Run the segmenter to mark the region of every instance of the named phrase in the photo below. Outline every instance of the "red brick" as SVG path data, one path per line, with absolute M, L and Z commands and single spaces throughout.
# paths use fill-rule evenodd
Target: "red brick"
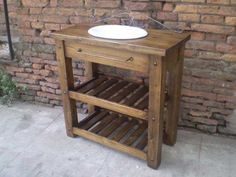
M 98 8 L 116 8 L 120 7 L 121 3 L 121 1 L 119 0 L 98 0 L 100 1 L 96 0 L 86 0 L 85 2 L 85 6 L 89 8 L 95 7 Z
M 206 1 L 204 0 L 180 0 L 183 2 L 196 3 L 204 3 Z
M 214 15 L 202 15 L 201 18 L 201 22 L 211 24 L 223 24 L 224 20 L 224 16 Z
M 231 96 L 221 95 L 217 95 L 217 101 L 224 102 L 229 102 L 236 103 L 236 96 Z
M 44 23 L 42 22 L 32 22 L 31 25 L 32 28 L 38 29 L 42 29 L 44 27 Z
M 185 57 L 192 57 L 196 56 L 196 50 L 190 49 L 185 49 L 184 54 Z
M 53 88 L 43 86 L 42 88 L 41 86 L 42 91 L 50 93 L 55 94 L 55 89 L 51 89 Z
M 52 71 L 48 70 L 40 70 L 40 74 L 43 76 L 51 76 L 52 75 Z
M 236 53 L 236 46 L 234 45 L 230 45 L 223 43 L 218 43 L 216 46 L 216 50 L 220 52 L 231 53 Z
M 186 45 L 186 48 L 196 49 L 209 50 L 214 50 L 215 48 L 215 44 L 213 42 L 207 41 L 196 41 L 190 40 L 192 41 L 188 41 Z
M 38 96 L 43 97 L 44 97 L 55 100 L 61 100 L 61 96 L 49 93 L 42 92 L 38 91 L 37 94 Z
M 78 7 L 82 7 L 84 5 L 83 0 L 62 0 L 58 2 L 60 6 L 65 7 L 71 7 L 75 8 Z
M 131 12 L 130 17 L 131 15 L 134 19 L 139 20 L 147 20 L 149 15 L 147 12 L 133 12 L 135 11 Z
M 55 54 L 48 54 L 44 53 L 40 53 L 38 54 L 40 58 L 42 58 L 46 60 L 55 60 Z
M 235 26 L 236 24 L 236 17 L 225 17 L 225 24 L 227 25 L 231 25 Z
M 216 41 L 223 42 L 226 40 L 226 36 L 228 35 L 224 34 L 217 34 L 207 33 L 206 36 L 206 40 L 212 41 Z
M 220 9 L 219 14 L 223 15 L 234 16 L 236 15 L 236 6 L 220 6 Z
M 224 54 L 221 58 L 222 60 L 232 62 L 236 62 L 236 54 Z
M 199 32 L 192 32 L 191 35 L 191 39 L 194 40 L 204 40 L 205 38 L 205 33 Z
M 172 3 L 164 3 L 163 7 L 163 11 L 173 11 L 174 9 L 174 4 Z
M 41 81 L 38 83 L 42 86 L 44 86 L 52 88 L 57 89 L 59 88 L 59 84 L 57 84 L 46 82 Z
M 230 0 L 207 0 L 207 3 L 212 4 L 224 4 L 225 5 L 230 4 Z
M 44 38 L 44 42 L 47 44 L 55 45 L 55 40 L 51 38 Z
M 180 21 L 195 22 L 199 22 L 200 20 L 200 15 L 198 14 L 178 14 L 178 20 Z
M 232 45 L 236 45 L 236 36 L 229 36 L 227 39 L 227 43 Z
M 58 0 L 50 0 L 50 6 L 53 7 L 57 7 L 58 3 Z
M 32 57 L 28 59 L 33 63 L 43 64 L 41 63 L 43 63 L 43 59 L 42 58 Z
M 35 69 L 42 69 L 44 65 L 42 64 L 32 64 L 32 68 Z
M 159 9 L 159 11 L 162 7 L 162 3 L 160 2 L 144 2 L 128 1 L 124 1 L 124 5 L 126 9 L 127 7 L 129 10 L 142 11 L 154 9 L 156 10 Z
M 207 107 L 197 104 L 189 103 L 184 103 L 182 104 L 183 108 L 191 109 L 192 110 L 207 111 Z
M 219 6 L 215 6 L 211 5 L 212 6 L 208 5 L 199 5 L 197 11 L 198 13 L 203 14 L 219 14 L 220 12 L 220 7 Z
M 8 66 L 6 67 L 7 71 L 14 72 L 24 72 L 24 68 L 15 67 L 11 66 L 13 67 Z
M 50 23 L 45 23 L 45 29 L 50 30 L 60 30 L 60 24 Z
M 71 16 L 69 20 L 71 24 L 72 23 L 75 24 L 79 24 L 86 23 L 86 24 L 90 23 L 91 18 L 79 16 Z
M 195 117 L 191 117 L 190 120 L 194 122 L 208 125 L 217 125 L 218 124 L 217 120 L 207 118 Z
M 49 0 L 22 0 L 22 2 L 23 6 L 30 7 L 44 7 L 48 5 L 49 4 Z
M 34 14 L 33 15 L 37 14 L 41 14 L 42 10 L 42 8 L 30 8 L 30 14 Z
M 216 100 L 216 94 L 204 92 L 190 90 L 188 89 L 182 89 L 182 95 L 193 97 L 200 97 L 206 99 L 212 100 Z
M 225 109 L 221 108 L 223 109 L 216 108 L 212 108 L 211 111 L 215 113 L 219 113 L 227 116 L 233 113 L 231 112 L 233 111 Z
M 191 27 L 193 30 L 205 32 L 217 33 L 222 34 L 233 34 L 235 32 L 235 28 L 234 27 L 224 26 L 215 25 L 205 24 L 192 24 Z
M 222 54 L 218 52 L 212 52 L 204 51 L 200 51 L 198 55 L 198 59 L 199 58 L 207 59 L 220 60 L 222 56 Z
M 182 99 L 184 102 L 195 103 L 202 103 L 205 101 L 203 99 L 190 97 L 182 97 Z
M 75 13 L 76 9 L 72 8 L 57 8 L 56 10 L 56 14 L 63 16 L 78 15 Z M 87 10 L 83 9 L 85 10 L 80 9 L 77 11 L 82 11 L 81 14 Z
M 178 12 L 184 12 L 197 13 L 198 9 L 198 6 L 197 5 L 183 4 L 177 4 L 175 10 L 173 11 Z
M 42 76 L 38 75 L 30 74 L 29 77 L 30 79 L 35 80 L 41 80 L 42 78 Z
M 28 78 L 29 76 L 29 74 L 27 73 L 17 73 L 15 74 L 17 77 L 24 78 Z
M 58 9 L 56 8 L 43 8 L 42 10 L 42 14 L 45 15 L 45 14 L 50 15 L 55 15 L 57 13 Z
M 166 12 L 157 12 L 157 19 L 162 20 L 167 20 L 176 21 L 178 17 L 177 14 L 178 13 Z
M 44 22 L 55 23 L 60 23 L 58 24 L 63 23 L 67 23 L 68 21 L 68 17 L 63 16 L 51 15 L 46 15 L 48 16 L 43 16 L 41 20 Z

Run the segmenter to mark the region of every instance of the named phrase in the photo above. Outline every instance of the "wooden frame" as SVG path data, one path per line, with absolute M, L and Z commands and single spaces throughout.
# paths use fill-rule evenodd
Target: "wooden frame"
M 52 35 L 56 40 L 56 50 L 59 67 L 60 79 L 65 120 L 67 135 L 71 137 L 78 135 L 93 141 L 142 159 L 147 160 L 148 166 L 155 169 L 161 164 L 161 150 L 163 141 L 169 145 L 175 145 L 177 134 L 177 125 L 179 117 L 179 110 L 183 64 L 184 43 L 190 38 L 190 34 L 173 34 L 167 31 L 149 30 L 149 36 L 143 39 L 132 41 L 123 41 L 105 40 L 91 37 L 87 34 L 88 26 L 79 26 L 53 33 Z M 96 68 L 94 67 L 97 63 L 115 67 L 129 69 L 149 74 L 149 85 L 147 90 L 143 85 L 134 84 L 128 81 L 112 79 L 107 79 L 99 78 L 96 74 Z M 78 60 L 84 60 L 86 69 L 85 75 L 90 81 L 83 84 L 74 89 L 74 82 L 71 58 Z M 80 122 L 78 122 L 76 107 L 76 101 L 88 102 L 89 116 Z M 167 105 L 167 117 L 164 122 L 164 115 L 165 105 Z

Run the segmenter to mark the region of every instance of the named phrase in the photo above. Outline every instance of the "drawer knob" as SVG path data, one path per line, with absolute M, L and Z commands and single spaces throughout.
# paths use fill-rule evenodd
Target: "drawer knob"
M 135 59 L 132 57 L 129 58 L 125 61 L 130 62 L 131 62 Z
M 76 52 L 82 52 L 82 49 L 80 48 L 76 50 L 78 51 Z

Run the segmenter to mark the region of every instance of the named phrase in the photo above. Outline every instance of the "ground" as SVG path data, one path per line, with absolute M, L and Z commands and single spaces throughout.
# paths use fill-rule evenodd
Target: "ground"
M 202 177 L 206 176 L 211 177 L 234 177 L 236 173 L 236 140 L 224 137 L 220 137 L 182 130 L 178 130 L 178 140 L 174 147 L 163 145 L 162 163 L 158 170 L 154 170 L 147 167 L 146 162 L 86 140 L 82 138 L 70 138 L 65 135 L 63 112 L 61 108 L 51 108 L 19 102 L 10 107 L 4 106 L 0 106 L 0 177 L 153 177 Z

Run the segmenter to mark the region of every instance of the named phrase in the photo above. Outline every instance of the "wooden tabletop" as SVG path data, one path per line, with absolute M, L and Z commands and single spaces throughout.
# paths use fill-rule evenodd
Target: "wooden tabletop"
M 190 33 L 176 33 L 165 30 L 157 30 L 151 29 L 147 30 L 149 34 L 148 35 L 147 37 L 139 39 L 131 40 L 110 40 L 99 38 L 94 37 L 88 34 L 88 29 L 93 26 L 82 25 L 78 25 L 80 26 L 76 26 L 61 30 L 62 31 L 53 32 L 51 35 L 53 38 L 61 40 L 77 40 L 81 43 L 85 44 L 94 45 L 105 47 L 110 47 L 114 48 L 127 50 L 139 52 L 139 53 L 152 54 L 163 56 L 165 56 L 168 51 L 177 45 L 187 41 L 190 37 Z

